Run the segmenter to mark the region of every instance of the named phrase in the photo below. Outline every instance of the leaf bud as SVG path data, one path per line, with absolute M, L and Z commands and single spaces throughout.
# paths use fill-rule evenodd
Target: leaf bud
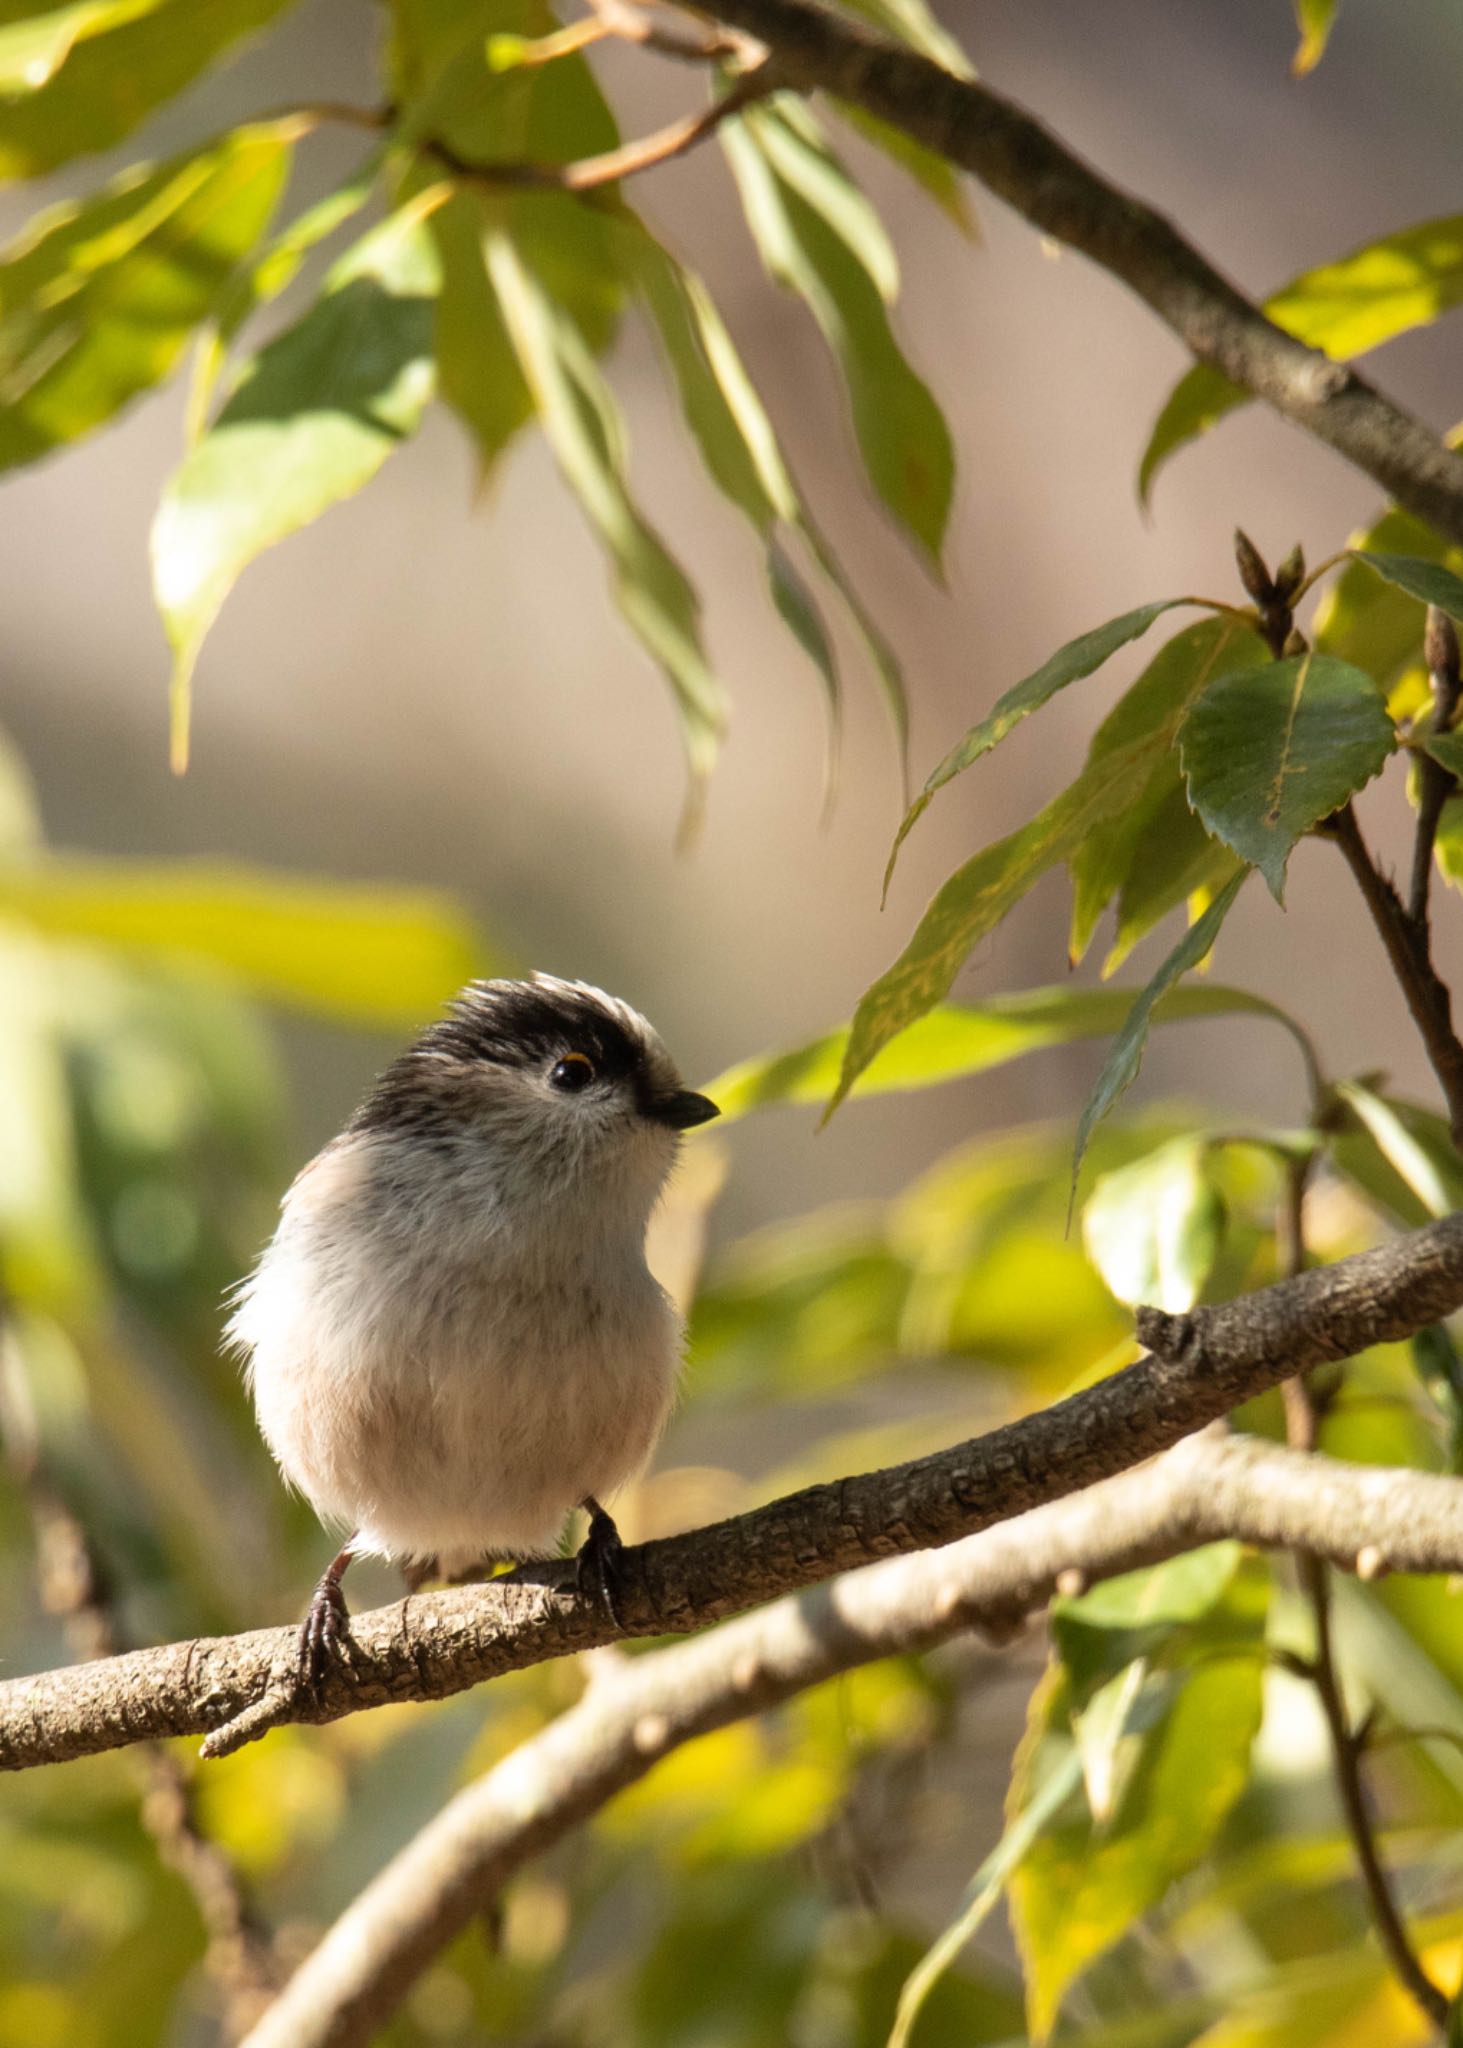
M 1276 590 L 1264 561 L 1255 546 L 1241 529 L 1236 529 L 1234 537 L 1235 556 L 1242 586 L 1257 605 L 1263 606 L 1273 601 Z
M 1274 574 L 1274 584 L 1276 595 L 1288 605 L 1294 598 L 1304 580 L 1306 571 L 1305 557 L 1301 545 L 1297 543 L 1278 566 Z
M 1460 653 L 1457 629 L 1451 617 L 1437 606 L 1428 605 L 1424 641 L 1424 652 L 1427 669 L 1437 684 L 1451 684 L 1455 694 L 1460 674 Z

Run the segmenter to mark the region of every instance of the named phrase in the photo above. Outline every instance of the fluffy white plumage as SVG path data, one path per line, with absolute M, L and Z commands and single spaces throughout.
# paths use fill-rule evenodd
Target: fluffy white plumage
M 673 1402 L 682 1346 L 678 1316 L 644 1263 L 645 1227 L 674 1160 L 680 1128 L 716 1112 L 704 1099 L 686 1094 L 660 1040 L 642 1016 L 595 988 L 535 976 L 530 983 L 478 983 L 388 1071 L 345 1132 L 304 1169 L 285 1198 L 278 1231 L 237 1298 L 227 1337 L 245 1356 L 259 1424 L 283 1473 L 326 1521 L 357 1533 L 351 1549 L 455 1571 L 483 1559 L 552 1556 L 571 1509 L 619 1489 L 648 1460 Z

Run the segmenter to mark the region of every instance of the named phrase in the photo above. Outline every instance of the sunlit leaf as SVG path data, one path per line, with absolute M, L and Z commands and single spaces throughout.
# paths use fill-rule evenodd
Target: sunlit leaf
M 432 214 L 430 226 L 441 266 L 441 285 L 436 302 L 435 336 L 439 393 L 468 429 L 476 452 L 480 479 L 486 478 L 511 439 L 534 416 L 534 399 L 523 376 L 487 271 L 483 251 L 484 209 L 477 194 L 462 189 Z
M 98 4 L 66 7 L 11 23 L 0 35 L 14 38 L 11 51 L 23 70 L 33 64 L 34 75 L 0 98 L 0 180 L 34 177 L 74 158 L 111 148 L 239 40 L 250 35 L 282 13 L 292 0 L 98 0 Z M 19 45 L 32 37 L 28 54 Z
M 1132 991 L 1060 986 L 993 998 L 970 1006 L 941 1005 L 916 1021 L 875 1056 L 853 1085 L 852 1094 L 859 1096 L 926 1088 L 976 1074 L 1046 1047 L 1114 1033 L 1126 1022 L 1136 997 Z M 727 1119 L 778 1103 L 821 1103 L 837 1080 L 849 1036 L 846 1026 L 791 1050 L 739 1063 L 705 1086 Z M 1309 1066 L 1314 1056 L 1303 1032 L 1282 1010 L 1248 991 L 1213 985 L 1173 989 L 1154 1006 L 1153 1023 L 1236 1014 L 1263 1016 L 1283 1025 L 1296 1039 Z
M 155 167 L 136 167 L 84 200 L 66 203 L 39 215 L 0 261 L 0 470 L 30 461 L 98 427 L 172 370 L 192 330 L 217 307 L 236 267 L 265 231 L 285 181 L 296 125 L 281 122 L 240 129 L 203 151 Z
M 1308 345 L 1338 359 L 1349 359 L 1416 327 L 1426 325 L 1463 301 L 1463 214 L 1421 223 L 1370 243 L 1335 261 L 1304 273 L 1264 301 L 1264 310 L 1277 325 Z M 1156 472 L 1179 447 L 1207 430 L 1228 413 L 1250 402 L 1252 394 L 1207 365 L 1197 365 L 1179 380 L 1158 416 L 1140 465 L 1139 492 L 1146 502 Z
M 299 322 L 274 340 L 247 366 L 218 418 L 169 481 L 153 527 L 152 546 L 155 592 L 175 655 L 173 753 L 175 766 L 186 765 L 190 677 L 202 642 L 236 578 L 257 555 L 362 487 L 419 423 L 434 384 L 433 303 L 439 280 L 435 252 L 418 207 L 402 208 L 347 251 L 330 272 L 323 296 Z
M 725 718 L 724 694 L 707 664 L 702 644 L 697 596 L 684 573 L 633 504 L 624 473 L 623 433 L 613 398 L 581 336 L 526 265 L 512 238 L 494 229 L 485 242 L 488 271 L 525 378 L 533 394 L 543 427 L 561 470 L 610 557 L 617 601 L 626 619 L 668 676 L 680 708 L 683 736 L 695 786 L 709 773 Z
M 1292 61 L 1292 72 L 1297 77 L 1303 77 L 1315 68 L 1324 53 L 1336 16 L 1338 0 L 1293 0 L 1297 27 L 1300 39 Z
M 1123 742 L 1087 765 L 1074 783 L 1023 828 L 972 857 L 937 893 L 900 958 L 863 996 L 855 1016 L 839 1082 L 826 1113 L 831 1114 L 863 1069 L 891 1038 L 943 1000 L 970 951 L 1052 865 L 1072 860 L 1090 834 L 1124 812 L 1138 797 L 1175 741 L 1189 705 L 1202 687 L 1207 671 L 1202 668 L 1186 690 L 1152 689 L 1128 694 Z
M 1381 769 L 1397 741 L 1376 681 L 1362 671 L 1328 656 L 1311 653 L 1223 676 L 1209 686 L 1188 715 L 1181 737 L 1182 760 L 1192 805 L 1212 834 L 1261 869 L 1276 901 L 1283 900 L 1286 863 L 1300 836 L 1341 806 Z
M 1202 1135 L 1174 1141 L 1126 1168 L 1098 1179 L 1083 1209 L 1082 1230 L 1087 1253 L 1116 1297 L 1132 1307 L 1148 1303 L 1178 1314 L 1194 1307 L 1217 1256 L 1225 1219 L 1224 1203 L 1208 1170 L 1208 1151 Z
M 789 555 L 786 538 L 806 524 L 802 506 L 767 413 L 703 280 L 677 262 L 637 222 L 626 230 L 627 258 L 643 290 L 679 394 L 685 418 L 709 474 L 727 499 L 743 513 L 761 540 L 774 604 L 822 675 L 835 716 L 840 692 L 836 658 L 816 601 Z
M 254 993 L 359 1022 L 380 1025 L 419 1023 L 474 972 L 484 972 L 483 944 L 448 900 L 428 892 L 304 882 L 238 869 L 94 861 L 75 856 L 49 856 L 42 861 L 0 869 L 0 917 L 50 935 L 95 942 L 137 952 L 202 959 L 224 968 Z
M 719 133 L 741 195 L 746 217 L 770 276 L 804 299 L 840 363 L 849 393 L 855 432 L 871 483 L 888 509 L 938 562 L 951 501 L 955 463 L 948 428 L 928 388 L 910 367 L 894 339 L 884 302 L 898 284 L 886 242 L 867 203 L 830 153 L 814 146 L 778 111 L 762 107 L 723 125 Z
M 905 837 L 939 790 L 997 745 L 1017 725 L 1071 683 L 1095 672 L 1122 647 L 1144 635 L 1159 616 L 1185 600 L 1173 599 L 1142 606 L 1084 634 L 1058 649 L 1036 670 L 1003 694 L 992 708 L 938 764 L 901 823 L 889 859 L 886 884 Z
M 975 73 L 961 45 L 941 24 L 924 0 L 843 0 L 849 12 L 859 16 L 898 40 L 905 42 L 957 76 L 972 77 Z
M 1247 868 L 1233 878 L 1198 921 L 1189 930 L 1133 1004 L 1079 1118 L 1072 1168 L 1074 1190 L 1091 1131 L 1137 1077 L 1156 1004 L 1186 972 L 1200 963 L 1212 949 L 1224 921 L 1248 874 Z
M 1110 973 L 1135 942 L 1182 894 L 1163 901 L 1170 878 L 1187 859 L 1188 842 L 1173 843 L 1168 827 L 1187 829 L 1174 808 L 1174 795 L 1182 786 L 1177 754 L 1166 753 L 1153 767 L 1144 786 L 1133 790 L 1128 806 L 1090 831 L 1068 862 L 1074 890 L 1069 952 L 1073 963 L 1083 958 L 1102 913 L 1121 889 L 1118 941 L 1104 971 Z M 1160 650 L 1099 726 L 1089 751 L 1088 764 L 1094 767 L 1152 722 L 1156 714 L 1191 701 L 1212 675 L 1270 659 L 1261 639 L 1228 617 L 1204 619 L 1178 632 Z
M 1085 1802 L 1070 1801 L 1041 1831 L 1011 1879 L 1012 1918 L 1026 1966 L 1028 2021 L 1034 2043 L 1045 2042 L 1072 1981 L 1119 1938 L 1207 1853 L 1248 1778 L 1250 1750 L 1261 1719 L 1264 1635 L 1268 1580 L 1263 1567 L 1254 1564 L 1234 1573 L 1221 1597 L 1181 1632 L 1174 1683 L 1164 1690 L 1161 1712 L 1146 1731 L 1116 1807 L 1104 1824 L 1096 1824 Z M 1013 1811 L 1026 1807 L 1055 1758 L 1068 1756 L 1065 1733 L 1073 1702 L 1071 1681 L 1049 1682 L 1036 1695 L 1012 1786 Z
M 1463 580 L 1442 562 L 1409 555 L 1358 549 L 1356 558 L 1385 579 L 1424 604 L 1435 605 L 1456 619 L 1463 620 Z

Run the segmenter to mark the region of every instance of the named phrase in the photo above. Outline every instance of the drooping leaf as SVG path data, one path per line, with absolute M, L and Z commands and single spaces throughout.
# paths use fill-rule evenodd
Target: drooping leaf
M 979 226 L 959 173 L 949 160 L 913 140 L 910 136 L 861 108 L 844 103 L 835 108 L 839 118 L 914 180 L 939 206 L 961 233 L 974 242 L 979 239 Z
M 430 224 L 441 267 L 441 287 L 436 300 L 435 337 L 439 393 L 468 429 L 477 457 L 479 480 L 485 479 L 514 436 L 534 416 L 534 399 L 524 378 L 486 268 L 483 246 L 485 223 L 481 200 L 473 191 L 461 190 L 433 213 Z
M 1167 753 L 1155 764 L 1144 787 L 1133 791 L 1127 807 L 1091 831 L 1068 862 L 1074 890 L 1068 954 L 1074 964 L 1083 957 L 1101 916 L 1117 891 L 1123 892 L 1117 945 L 1104 970 L 1110 973 L 1134 942 L 1179 898 L 1172 898 L 1140 923 L 1186 849 L 1172 846 L 1163 828 L 1177 822 L 1172 800 L 1183 779 L 1176 754 Z M 1213 675 L 1235 667 L 1269 660 L 1269 652 L 1256 634 L 1229 617 L 1206 618 L 1186 627 L 1166 642 L 1100 725 L 1089 750 L 1088 763 L 1095 766 L 1152 721 L 1157 712 L 1190 702 Z M 1138 868 L 1143 870 L 1140 908 Z M 1125 919 L 1124 906 L 1130 904 L 1133 915 Z
M 1435 1122 L 1431 1134 L 1416 1127 L 1415 1112 L 1359 1081 L 1337 1083 L 1337 1095 L 1349 1107 L 1386 1162 L 1419 1205 L 1418 1221 L 1447 1216 L 1463 1206 L 1463 1166 L 1443 1127 Z M 1350 1160 L 1351 1171 L 1358 1170 L 1354 1154 Z
M 1344 257 L 1300 275 L 1264 302 L 1264 310 L 1277 325 L 1303 342 L 1337 359 L 1348 359 L 1434 320 L 1463 301 L 1463 214 L 1421 223 L 1370 243 Z M 1250 402 L 1251 394 L 1208 365 L 1197 365 L 1179 380 L 1159 414 L 1140 464 L 1139 493 L 1145 503 L 1157 472 L 1173 453 L 1233 410 Z
M 1463 733 L 1455 729 L 1442 733 L 1427 733 L 1423 739 L 1423 745 L 1427 753 L 1456 776 L 1463 773 Z
M 1292 61 L 1292 74 L 1302 78 L 1315 68 L 1324 53 L 1336 16 L 1338 0 L 1294 0 L 1294 10 L 1300 39 Z
M 1456 619 L 1463 620 L 1463 580 L 1442 562 L 1408 555 L 1358 549 L 1356 558 L 1385 579 L 1424 604 L 1435 605 Z
M 409 205 L 372 230 L 332 267 L 322 297 L 299 322 L 275 339 L 248 365 L 216 421 L 186 457 L 166 488 L 152 531 L 155 592 L 175 655 L 173 739 L 174 765 L 186 765 L 190 678 L 203 640 L 236 578 L 257 555 L 362 487 L 418 424 L 434 386 L 433 303 L 439 279 L 435 252 L 418 205 Z
M 1186 600 L 1173 599 L 1142 606 L 1082 635 L 1057 650 L 1042 665 L 1003 694 L 992 708 L 938 764 L 899 826 L 886 871 L 886 888 L 902 842 L 939 790 L 997 745 L 1013 728 L 1069 684 L 1095 672 L 1123 646 L 1143 636 L 1159 616 Z
M 284 121 L 239 129 L 204 150 L 155 167 L 135 167 L 87 199 L 63 204 L 38 216 L 0 260 L 0 470 L 29 462 L 101 425 L 173 369 L 191 333 L 223 298 L 235 268 L 264 233 L 284 183 L 297 124 Z
M 1074 1192 L 1084 1154 L 1093 1128 L 1123 1094 L 1138 1074 L 1155 1005 L 1187 971 L 1199 964 L 1210 951 L 1248 873 L 1247 868 L 1233 878 L 1175 948 L 1133 1004 L 1080 1116 L 1074 1149 L 1072 1181 Z
M 1123 1027 L 1136 998 L 1131 990 L 1058 987 L 993 998 L 976 1006 L 941 1005 L 913 1023 L 872 1060 L 853 1085 L 854 1096 L 906 1091 L 942 1084 L 982 1072 L 1053 1045 L 1109 1035 Z M 849 1034 L 847 1026 L 792 1050 L 742 1062 L 705 1085 L 727 1120 L 773 1104 L 821 1103 L 836 1082 Z M 1268 1000 L 1240 989 L 1207 985 L 1175 988 L 1156 1005 L 1152 1022 L 1165 1023 L 1237 1014 L 1264 1017 L 1281 1025 L 1296 1041 L 1312 1074 L 1315 1055 L 1300 1027 Z
M 1175 909 L 1198 896 L 1213 897 L 1243 864 L 1230 848 L 1210 836 L 1191 809 L 1181 777 L 1176 777 L 1137 837 L 1119 894 L 1114 941 L 1102 964 L 1104 979 L 1117 971 L 1139 942 Z
M 1178 1314 L 1193 1308 L 1217 1257 L 1225 1222 L 1224 1202 L 1208 1170 L 1209 1154 L 1203 1136 L 1179 1138 L 1131 1165 L 1098 1179 L 1083 1209 L 1082 1230 L 1087 1253 L 1114 1295 L 1129 1306 L 1151 1304 Z
M 1022 829 L 974 856 L 940 888 L 900 958 L 863 995 L 853 1021 L 840 1079 L 826 1113 L 831 1115 L 861 1072 L 888 1041 L 944 999 L 969 952 L 1052 865 L 1072 860 L 1091 833 L 1109 823 L 1139 798 L 1176 739 L 1187 710 L 1204 685 L 1205 668 L 1184 687 L 1136 689 L 1124 700 L 1122 742 L 1087 764 L 1075 782 Z
M 829 151 L 815 147 L 774 108 L 757 108 L 722 126 L 719 135 L 739 189 L 748 223 L 770 276 L 804 299 L 841 366 L 849 394 L 855 433 L 869 478 L 886 507 L 938 563 L 951 500 L 955 462 L 948 428 L 932 395 L 904 358 L 890 327 L 884 299 L 898 284 L 883 235 L 870 232 L 872 211 Z
M 293 0 L 98 0 L 98 4 L 67 7 L 11 24 L 12 53 L 22 68 L 35 67 L 22 90 L 6 90 L 0 100 L 0 180 L 36 177 L 72 159 L 111 148 L 237 43 L 279 16 Z M 28 54 L 20 48 L 21 31 L 36 38 Z
M 815 600 L 792 561 L 785 536 L 806 528 L 802 505 L 766 412 L 703 280 L 679 264 L 638 222 L 626 226 L 626 257 L 644 293 L 678 391 L 686 420 L 709 474 L 727 499 L 743 513 L 763 544 L 770 590 L 776 607 L 822 675 L 835 717 L 840 693 L 836 657 Z
M 485 242 L 487 268 L 524 376 L 533 393 L 540 419 L 561 470 L 610 557 L 617 601 L 626 619 L 669 678 L 678 703 L 694 791 L 709 773 L 725 718 L 724 694 L 707 664 L 701 640 L 698 599 L 688 579 L 630 499 L 624 472 L 623 435 L 614 401 L 578 331 L 548 295 L 507 232 L 493 230 Z
M 1378 684 L 1362 671 L 1328 656 L 1309 653 L 1220 677 L 1202 694 L 1185 721 L 1180 744 L 1190 801 L 1209 831 L 1262 871 L 1276 900 L 1283 901 L 1286 864 L 1299 838 L 1342 805 L 1381 769 L 1397 742 Z
M 1318 604 L 1311 636 L 1317 651 L 1347 660 L 1388 685 L 1404 662 L 1419 659 L 1424 624 L 1408 594 L 1361 561 L 1364 554 L 1400 554 L 1422 560 L 1448 563 L 1456 570 L 1463 565 L 1463 550 L 1452 549 L 1433 529 L 1415 517 L 1392 506 L 1366 530 L 1353 537 L 1347 561 Z
M 484 943 L 450 899 L 427 891 L 347 886 L 241 869 L 103 861 L 54 854 L 34 861 L 0 867 L 0 918 L 53 937 L 85 941 L 148 955 L 204 960 L 224 969 L 255 994 L 365 1024 L 417 1025 L 474 973 L 484 972 Z
M 1033 2043 L 1045 2042 L 1071 1983 L 1207 1854 L 1248 1779 L 1250 1751 L 1261 1720 L 1267 1573 L 1258 1563 L 1234 1568 L 1222 1557 L 1229 1582 L 1160 1653 L 1172 1676 L 1145 1712 L 1135 1690 L 1136 1724 L 1119 1728 L 1137 1738 L 1136 1753 L 1126 1766 L 1122 1791 L 1106 1821 L 1096 1822 L 1086 1802 L 1070 1799 L 1041 1830 L 1011 1879 L 1012 1918 L 1026 1969 L 1028 2020 Z M 1065 1757 L 1075 1682 L 1064 1675 L 1038 1689 L 1013 1778 L 1011 1807 L 1021 1811 L 1058 1757 Z

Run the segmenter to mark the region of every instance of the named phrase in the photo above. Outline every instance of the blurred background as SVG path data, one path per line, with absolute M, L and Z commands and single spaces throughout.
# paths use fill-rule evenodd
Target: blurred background
M 693 570 L 735 716 L 698 844 L 674 852 L 683 763 L 663 685 L 608 605 L 603 564 L 537 435 L 524 435 L 481 501 L 470 449 L 440 408 L 365 492 L 248 570 L 202 654 L 188 777 L 167 772 L 165 646 L 148 587 L 147 527 L 181 445 L 183 392 L 176 383 L 85 443 L 3 484 L 4 720 L 50 844 L 102 857 L 228 861 L 451 892 L 486 935 L 482 958 L 599 981 L 651 1015 L 692 1080 L 833 1026 L 902 945 L 929 893 L 968 852 L 1014 827 L 1076 770 L 1097 717 L 1143 662 L 1131 649 L 942 796 L 910 841 L 885 912 L 879 884 L 901 797 L 885 714 L 852 645 L 839 794 L 820 815 L 824 717 L 815 681 L 766 605 L 754 549 L 696 472 L 642 326 L 629 322 L 612 358 L 641 501 Z M 1136 301 L 977 194 L 977 247 L 856 142 L 849 145 L 902 254 L 902 337 L 948 415 L 960 464 L 943 589 L 878 517 L 858 476 L 840 391 L 802 306 L 765 283 L 714 146 L 638 184 L 636 203 L 709 276 L 806 492 L 907 669 L 917 780 L 995 697 L 1063 640 L 1137 603 L 1191 590 L 1236 599 L 1230 532 L 1242 524 L 1272 561 L 1298 540 L 1319 561 L 1380 508 L 1369 483 L 1254 407 L 1184 454 L 1138 510 L 1136 459 L 1183 356 Z M 6 1026 L 24 1051 L 27 1005 L 42 980 L 65 1020 L 63 1063 L 29 1070 L 73 1132 L 80 1193 L 11 1146 L 9 1207 L 36 1217 L 28 1277 L 70 1306 L 26 1323 L 30 1418 L 117 1584 L 117 1627 L 137 1639 L 276 1622 L 299 1607 L 326 1540 L 278 1491 L 217 1343 L 221 1295 L 268 1233 L 279 1194 L 407 1033 L 241 1004 L 225 980 L 6 940 Z M 1026 1364 L 1023 1406 L 1120 1347 L 1126 1323 L 1034 1194 L 1010 1280 L 957 1302 L 971 1243 L 960 1237 L 913 1323 L 889 1241 L 938 1231 L 939 1196 L 876 1208 L 981 1131 L 1052 1120 L 1055 1167 L 1104 1048 L 1075 1046 L 948 1090 L 849 1107 L 820 1135 L 812 1110 L 776 1110 L 728 1129 L 682 1187 L 678 1272 L 704 1219 L 716 1281 L 699 1321 L 689 1400 L 630 1525 L 679 1526 L 787 1482 L 899 1456 L 1006 1410 L 1014 1390 L 911 1369 L 872 1381 L 899 1317 L 904 1349 Z M 885 1884 L 913 1930 L 940 1925 L 990 1838 L 1037 1649 L 993 1662 L 973 1647 L 933 1670 L 895 1670 L 844 1691 L 841 1728 L 869 1732 L 879 1771 L 829 1765 L 816 1703 L 779 1739 L 737 1730 L 657 1777 L 659 1806 L 607 1824 L 571 1969 L 563 1965 L 574 1871 L 557 1866 L 514 1891 L 495 1970 L 475 1950 L 429 1980 L 400 2039 L 784 2040 L 790 1991 L 737 2031 L 687 2004 L 730 1938 L 787 1944 L 787 1984 L 806 1984 L 797 1901 L 717 1857 L 815 1836 L 847 1888 Z M 1220 266 L 1257 294 L 1369 237 L 1457 205 L 1456 102 L 1463 19 L 1442 0 L 1347 5 L 1320 71 L 1292 81 L 1293 20 L 1278 1 L 988 0 L 943 10 L 981 71 L 1114 177 L 1161 204 Z M 217 2012 L 190 1977 L 202 1939 L 173 1880 L 144 1873 L 129 1766 L 107 1759 L 6 1787 L 12 1981 L 0 1990 L 0 2046 L 216 2039 Z M 368 1716 L 318 1737 L 285 1730 L 205 1778 L 200 1811 L 303 1942 L 454 1783 L 574 1691 L 552 1671 L 422 1716 Z M 1228 925 L 1219 972 L 1285 1002 L 1301 987 L 1369 990 L 1305 1017 L 1333 1071 L 1385 1068 L 1400 1091 L 1432 1097 L 1426 1067 L 1340 860 L 1308 841 L 1293 859 L 1287 919 L 1255 888 Z M 369 99 L 375 17 L 347 0 L 312 0 L 116 152 L 118 166 L 303 95 Z M 1284 1121 L 1304 1113 L 1300 1063 L 1271 1027 L 1238 1021 L 1155 1037 L 1140 1099 L 1202 1091 L 1217 1114 Z M 1067 882 L 1052 875 L 976 955 L 956 995 L 1023 989 L 1066 978 Z M 897 1985 L 916 1938 L 846 1933 L 823 1960 L 800 2041 L 876 2042 L 861 1984 Z M 1458 340 L 1445 324 L 1387 350 L 1387 388 L 1438 429 L 1452 424 Z M 611 47 L 601 72 L 632 134 L 685 109 L 686 76 Z M 624 1870 L 665 1828 L 714 1875 L 682 1898 L 674 1942 Z M 0 1591 L 7 1668 L 29 1669 L 65 1654 L 60 1625 L 20 1576 Z M 627 1943 L 608 1902 L 631 1897 L 644 1970 L 597 2034 L 586 1991 Z M 946 2014 L 952 2040 L 1005 2039 L 1020 2012 L 998 1974 Z M 884 1800 L 907 1819 L 906 1733 L 924 1803 L 919 1856 L 878 1870 Z M 4 233 L 111 164 L 0 194 Z M 1053 1303 L 1043 1327 L 1002 1344 L 1001 1285 Z M 327 135 L 302 152 L 302 196 L 342 176 L 351 152 Z M 1361 812 L 1399 864 L 1408 818 L 1393 794 Z M 27 1550 L 27 1491 L 13 1487 L 2 1509 L 11 1554 Z M 965 1731 L 934 1765 L 918 1737 L 936 1722 Z M 771 1250 L 753 1232 L 833 1207 Z M 551 2023 L 539 2001 L 550 1970 L 569 1985 Z M 1439 941 L 1443 974 L 1463 968 L 1455 921 Z M 762 1802 L 717 1799 L 758 1769 Z M 738 1319 L 743 1284 L 759 1297 L 753 1339 Z M 958 1170 L 1001 1181 L 999 1152 Z

